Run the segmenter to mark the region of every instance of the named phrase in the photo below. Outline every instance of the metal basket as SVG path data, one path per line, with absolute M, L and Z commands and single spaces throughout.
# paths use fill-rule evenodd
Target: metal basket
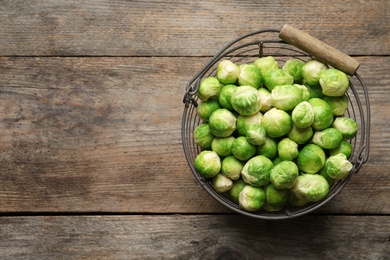
M 251 63 L 258 58 L 268 56 L 273 56 L 278 63 L 282 64 L 289 59 L 293 58 L 305 61 L 313 57 L 306 52 L 282 40 L 278 36 L 281 30 L 273 29 L 266 29 L 251 33 L 238 38 L 227 45 L 206 64 L 189 82 L 186 87 L 183 101 L 184 103 L 184 110 L 182 120 L 182 144 L 188 164 L 193 174 L 202 187 L 215 199 L 228 208 L 234 211 L 244 215 L 260 219 L 274 220 L 290 218 L 300 216 L 308 213 L 324 205 L 334 197 L 342 190 L 353 174 L 358 172 L 361 166 L 368 160 L 369 152 L 369 142 L 370 112 L 369 99 L 367 89 L 361 77 L 356 73 L 352 76 L 349 76 L 350 83 L 350 87 L 347 93 L 349 104 L 347 111 L 345 115 L 355 120 L 358 124 L 359 130 L 357 136 L 349 142 L 352 144 L 353 150 L 350 161 L 354 166 L 346 178 L 331 185 L 329 193 L 323 200 L 300 207 L 287 206 L 280 211 L 276 212 L 268 212 L 264 210 L 253 212 L 244 211 L 225 194 L 221 194 L 216 192 L 211 185 L 211 181 L 205 178 L 197 172 L 194 166 L 194 159 L 201 151 L 200 147 L 194 143 L 193 135 L 194 129 L 203 121 L 197 116 L 196 109 L 199 101 L 195 94 L 198 90 L 200 81 L 204 78 L 210 76 L 215 76 L 216 72 L 216 67 L 221 60 L 228 59 L 237 64 L 247 63 Z

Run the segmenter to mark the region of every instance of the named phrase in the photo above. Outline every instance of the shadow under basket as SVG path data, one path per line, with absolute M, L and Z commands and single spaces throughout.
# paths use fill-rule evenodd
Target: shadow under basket
M 361 166 L 368 160 L 369 152 L 369 143 L 370 109 L 367 89 L 361 77 L 356 73 L 349 77 L 350 87 L 347 93 L 349 104 L 345 116 L 354 119 L 358 125 L 358 134 L 350 141 L 353 147 L 352 154 L 349 160 L 353 165 L 353 167 L 349 174 L 345 179 L 338 181 L 331 185 L 328 195 L 320 201 L 308 204 L 302 207 L 286 206 L 281 211 L 269 212 L 262 209 L 252 212 L 245 211 L 229 198 L 229 195 L 224 193 L 217 193 L 213 188 L 210 179 L 206 179 L 202 175 L 198 173 L 194 166 L 194 161 L 197 155 L 201 152 L 201 148 L 195 144 L 193 136 L 194 129 L 203 122 L 197 115 L 196 108 L 200 102 L 196 95 L 200 81 L 204 78 L 216 75 L 216 67 L 221 60 L 228 59 L 237 64 L 249 63 L 253 63 L 257 58 L 269 56 L 273 56 L 280 66 L 290 59 L 298 59 L 304 62 L 314 57 L 309 53 L 277 37 L 281 30 L 271 29 L 267 29 L 251 33 L 238 38 L 227 45 L 204 66 L 187 84 L 183 101 L 184 107 L 181 132 L 183 149 L 189 166 L 193 174 L 199 183 L 212 197 L 225 206 L 235 212 L 254 218 L 270 220 L 275 220 L 291 218 L 301 216 L 319 208 L 328 202 L 333 198 L 342 190 L 353 175 L 358 172 Z

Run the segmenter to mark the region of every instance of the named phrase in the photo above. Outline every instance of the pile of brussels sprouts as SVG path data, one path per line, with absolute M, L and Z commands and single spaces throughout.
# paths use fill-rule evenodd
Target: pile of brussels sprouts
M 194 166 L 198 173 L 210 180 L 216 192 L 226 194 L 245 211 L 256 211 L 262 209 L 269 211 L 280 211 L 285 205 L 300 206 L 319 201 L 327 195 L 332 184 L 347 177 L 353 166 L 349 161 L 353 149 L 349 140 L 355 137 L 359 125 L 352 119 L 345 116 L 348 105 L 348 99 L 346 93 L 349 88 L 349 80 L 346 74 L 315 59 L 311 59 L 305 62 L 292 58 L 284 62 L 283 66 L 279 65 L 273 56 L 261 57 L 249 64 L 237 64 L 227 59 L 220 61 L 217 65 L 215 76 L 210 76 L 201 80 L 196 96 L 201 101 L 196 108 L 197 115 L 203 120 L 193 131 L 194 142 L 201 147 L 201 151 L 194 160 Z

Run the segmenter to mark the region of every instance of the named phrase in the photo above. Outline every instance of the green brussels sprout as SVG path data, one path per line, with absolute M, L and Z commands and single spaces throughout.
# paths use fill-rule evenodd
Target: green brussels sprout
M 350 158 L 352 154 L 352 150 L 353 150 L 351 143 L 350 143 L 347 141 L 343 140 L 338 147 L 329 150 L 329 154 L 331 155 L 335 155 L 340 153 L 344 154 L 347 158 Z
M 322 89 L 320 85 L 319 84 L 315 85 L 309 85 L 309 84 L 305 82 L 305 86 L 309 92 L 310 96 L 310 98 L 323 98 L 324 96 L 322 92 Z
M 272 161 L 274 165 L 275 166 L 281 162 L 284 161 L 278 156 L 274 158 L 273 159 Z
M 317 174 L 310 174 L 309 173 L 298 176 L 295 186 L 291 189 L 292 193 L 299 198 L 302 198 L 310 202 L 316 202 L 322 200 L 329 192 L 329 185 L 325 178 L 321 175 Z
M 208 101 L 201 102 L 196 108 L 197 115 L 205 122 L 209 122 L 208 121 L 212 113 L 216 110 L 221 108 L 220 104 L 215 100 L 206 100 Z
M 230 156 L 228 156 L 223 159 L 221 165 L 221 173 L 225 176 L 233 180 L 235 180 L 239 179 L 242 170 L 244 166 L 244 162 L 243 162 L 232 155 Z
M 304 64 L 305 63 L 300 60 L 296 59 L 290 59 L 286 61 L 282 68 L 284 70 L 293 77 L 295 83 L 301 83 L 303 79 L 302 72 L 302 68 Z
M 218 174 L 214 176 L 212 180 L 212 186 L 217 193 L 223 193 L 228 191 L 232 188 L 233 184 L 233 181 L 229 178 L 228 178 L 221 174 Z
M 344 140 L 349 140 L 355 137 L 357 133 L 358 129 L 358 125 L 356 121 L 351 118 L 345 117 L 337 117 L 334 121 L 332 125 L 335 128 L 340 131 L 342 135 Z
M 239 65 L 240 71 L 240 73 L 238 77 L 238 84 L 241 86 L 251 86 L 257 89 L 259 88 L 262 82 L 262 76 L 261 72 L 255 65 L 251 64 L 241 64 L 243 65 Z
M 306 128 L 310 126 L 314 121 L 314 110 L 312 106 L 309 102 L 305 101 L 301 101 L 293 110 L 291 116 L 293 123 L 299 128 Z
M 314 130 L 322 130 L 327 128 L 331 126 L 333 122 L 333 113 L 332 109 L 329 104 L 325 101 L 321 99 L 317 98 L 311 98 L 308 102 L 312 105 L 314 112 L 314 120 L 311 126 L 312 126 Z
M 240 86 L 233 94 L 231 100 L 232 107 L 233 107 L 235 111 L 242 115 L 250 115 L 255 114 L 259 112 L 261 107 L 261 102 L 259 93 L 257 89 L 250 86 Z
M 275 86 L 271 93 L 272 106 L 279 109 L 286 111 L 290 111 L 294 109 L 301 101 L 302 103 L 302 89 L 296 85 L 277 85 L 279 86 Z
M 302 97 L 302 101 L 306 101 L 310 100 L 311 96 L 311 94 L 309 90 L 306 86 L 307 85 L 297 84 L 292 84 L 295 86 L 299 88 L 300 90 L 301 88 L 302 95 L 301 93 Z
M 273 159 L 277 154 L 277 143 L 274 139 L 267 136 L 266 135 L 265 142 L 265 143 L 256 147 L 256 155 L 262 155 L 270 159 Z
M 196 96 L 202 101 L 207 101 L 208 99 L 217 98 L 220 93 L 221 89 L 221 85 L 217 78 L 211 76 L 201 80 L 198 91 L 197 90 Z
M 337 97 L 342 96 L 348 91 L 349 87 L 349 79 L 347 75 L 343 72 L 339 70 L 332 68 L 325 70 L 320 73 L 319 83 L 321 86 L 323 94 L 327 96 L 333 96 Z
M 218 174 L 220 172 L 221 168 L 221 164 L 220 157 L 214 151 L 210 151 L 207 150 L 200 152 L 197 156 L 194 161 L 194 166 L 197 171 L 202 175 L 207 178 L 211 178 Z
M 292 129 L 287 133 L 287 137 L 289 138 L 298 144 L 302 145 L 309 141 L 312 137 L 314 132 L 312 128 L 310 126 L 305 128 L 298 128 L 297 126 L 293 125 Z
M 333 149 L 337 147 L 341 144 L 343 137 L 340 131 L 334 128 L 330 127 L 321 131 L 316 131 L 313 136 L 312 141 L 315 144 L 325 149 Z
M 323 96 L 323 100 L 324 100 L 329 104 L 332 109 L 334 115 L 337 116 L 343 116 L 346 111 L 348 107 L 348 98 L 346 94 L 343 95 L 338 97 Z
M 282 110 L 276 108 L 272 108 L 263 115 L 262 122 L 262 126 L 265 128 L 267 135 L 273 138 L 277 138 L 287 134 L 291 129 L 293 124 L 290 115 L 286 112 Z
M 278 206 L 274 206 L 269 204 L 265 201 L 263 204 L 262 209 L 266 210 L 264 211 L 272 212 L 281 211 L 279 210 L 283 209 L 283 207 L 284 205 L 279 206 L 278 204 Z
M 275 187 L 272 183 L 270 183 L 264 187 L 265 197 L 265 202 L 272 208 L 271 212 L 272 211 L 280 210 L 285 204 L 287 202 L 289 195 L 289 190 L 287 189 L 279 189 Z
M 222 87 L 220 93 L 218 97 L 218 101 L 221 107 L 225 108 L 232 111 L 233 109 L 233 107 L 231 103 L 231 98 L 233 94 L 237 89 L 238 88 L 237 86 L 232 84 L 229 84 Z
M 263 77 L 269 70 L 273 69 L 277 69 L 278 67 L 278 62 L 276 61 L 275 60 L 273 56 L 267 56 L 265 57 L 259 58 L 255 60 L 253 64 L 261 71 Z
M 329 185 L 330 185 L 334 184 L 336 180 L 332 178 L 327 174 L 326 169 L 324 166 L 318 173 L 320 175 L 324 177 L 327 181 Z
M 251 126 L 250 126 L 246 133 L 246 137 L 249 143 L 253 144 L 254 145 L 261 145 L 265 143 L 266 139 L 266 132 L 263 126 L 261 125 L 253 125 Z
M 258 90 L 260 97 L 261 105 L 260 112 L 264 113 L 265 112 L 266 112 L 272 108 L 272 104 L 271 93 L 268 89 L 262 87 L 258 89 Z
M 285 71 L 279 68 L 276 69 L 272 69 L 267 72 L 263 77 L 263 80 L 264 84 L 269 91 L 272 91 L 276 86 L 283 85 L 290 85 L 294 83 L 294 78 Z
M 216 77 L 220 83 L 225 84 L 223 85 L 231 84 L 235 83 L 237 81 L 240 71 L 239 67 L 236 64 L 229 60 L 221 60 L 217 66 L 216 73 Z
M 231 151 L 234 156 L 238 159 L 244 161 L 245 161 L 251 158 L 256 152 L 256 146 L 249 143 L 245 136 L 240 136 L 235 139 L 231 147 Z
M 239 202 L 239 195 L 240 193 L 247 184 L 241 179 L 240 179 L 233 181 L 233 185 L 231 189 L 229 190 L 229 194 L 231 197 L 232 201 L 238 204 Z
M 227 137 L 215 137 L 212 142 L 211 145 L 211 150 L 215 152 L 221 157 L 225 157 L 231 155 L 231 147 L 236 137 L 230 136 Z
M 297 160 L 297 165 L 300 170 L 306 173 L 317 173 L 325 164 L 326 156 L 324 150 L 319 146 L 315 144 L 306 144 L 301 150 L 298 155 Z
M 302 198 L 298 198 L 293 192 L 290 192 L 288 200 L 288 203 L 293 206 L 296 206 L 301 207 L 306 205 L 311 202 L 306 199 L 301 197 Z
M 218 137 L 227 137 L 231 135 L 236 129 L 236 118 L 232 112 L 226 109 L 222 108 L 217 110 L 212 113 L 209 119 L 209 124 L 212 134 Z
M 255 187 L 250 185 L 246 185 L 239 194 L 239 207 L 246 211 L 255 211 L 261 209 L 265 201 L 265 193 L 263 188 L 261 187 Z
M 298 155 L 299 153 L 298 148 L 298 144 L 289 138 L 287 137 L 285 138 L 283 138 L 278 144 L 278 154 L 281 159 L 285 161 L 291 161 L 295 159 Z
M 211 132 L 209 125 L 206 123 L 202 123 L 195 128 L 193 135 L 194 140 L 195 144 L 199 145 L 203 150 L 208 149 L 210 148 L 214 138 L 214 136 Z
M 263 115 L 259 112 L 258 113 L 251 115 L 245 116 L 247 115 L 239 115 L 237 118 L 236 125 L 237 131 L 240 136 L 246 136 L 246 134 L 249 128 L 256 125 L 260 126 Z
M 318 60 L 314 59 L 309 59 L 311 60 L 306 61 L 304 65 L 302 67 L 302 75 L 305 81 L 310 85 L 318 85 L 321 73 L 323 71 L 328 69 L 328 65 Z
M 270 181 L 274 186 L 275 188 L 280 189 L 291 189 L 296 183 L 297 179 L 299 175 L 299 170 L 296 164 L 292 161 L 281 161 L 281 162 L 274 166 L 274 167 L 271 171 L 270 177 Z
M 242 177 L 245 182 L 253 186 L 259 187 L 268 184 L 270 180 L 270 174 L 273 167 L 274 166 L 271 160 L 266 157 L 261 155 L 256 155 L 258 156 L 253 157 L 246 162 L 243 169 L 242 168 L 241 175 Z
M 332 178 L 336 180 L 340 180 L 346 178 L 350 172 L 353 167 L 352 163 L 348 161 L 347 157 L 344 154 L 340 153 L 340 154 L 329 156 L 327 160 L 326 159 L 325 167 L 327 175 Z

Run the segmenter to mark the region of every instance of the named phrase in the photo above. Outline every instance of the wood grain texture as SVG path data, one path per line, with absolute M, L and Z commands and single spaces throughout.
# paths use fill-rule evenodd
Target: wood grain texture
M 127 1 L 119 0 L 56 1 L 52 0 L 23 2 L 25 1 L 2 0 L 0 10 L 0 56 L 85 56 L 209 56 L 215 54 L 221 46 L 241 35 L 261 29 L 270 28 L 281 28 L 283 24 L 290 23 L 349 55 L 388 55 L 390 51 L 389 16 L 390 2 L 386 0 L 368 0 L 364 1 L 346 0 L 341 2 L 337 0 L 308 2 L 304 0 L 294 1 L 283 0 L 277 1 L 192 1 Z
M 159 212 L 164 213 L 229 212 L 210 197 L 196 182 L 187 165 L 181 144 L 181 119 L 184 106 L 182 100 L 186 83 L 209 58 L 175 58 L 171 57 L 137 58 L 97 58 L 28 58 L 0 57 L 0 127 L 2 134 L 0 138 L 0 211 L 5 212 Z M 354 214 L 390 214 L 389 198 L 390 193 L 388 132 L 382 130 L 390 127 L 388 108 L 390 78 L 385 64 L 390 64 L 388 57 L 357 57 L 362 64 L 358 70 L 370 90 L 372 115 L 370 159 L 351 180 L 339 196 L 323 208 L 323 212 Z
M 23 259 L 32 257 L 42 259 L 207 259 L 256 259 L 260 257 L 265 259 L 388 259 L 389 252 L 390 226 L 389 218 L 377 216 L 310 216 L 278 222 L 259 221 L 234 215 L 205 215 L 191 216 L 170 215 L 166 216 L 110 216 L 4 217 L 0 217 L 0 257 L 10 259 Z

